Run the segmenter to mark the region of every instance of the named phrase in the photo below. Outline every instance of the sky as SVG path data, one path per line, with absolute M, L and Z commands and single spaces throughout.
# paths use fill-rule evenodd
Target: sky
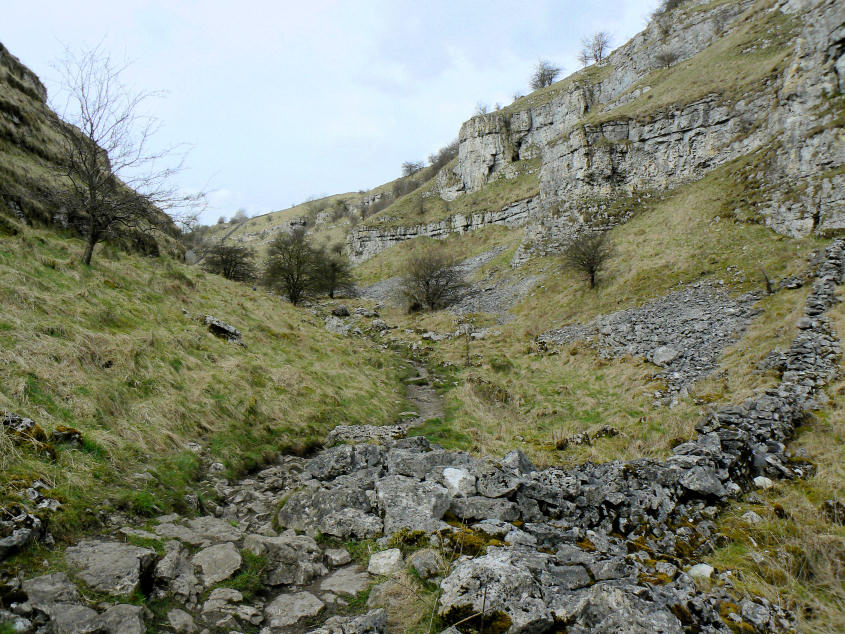
M 462 122 L 471 117 L 478 103 L 508 105 L 516 92 L 526 95 L 532 68 L 543 58 L 564 69 L 563 76 L 580 68 L 576 58 L 583 37 L 601 30 L 611 33 L 614 48 L 643 29 L 658 0 L 427 0 L 309 0 L 305 2 L 274 1 L 162 0 L 0 0 L 0 41 L 42 79 L 55 103 L 60 103 L 60 78 L 52 66 L 67 47 L 80 52 L 100 44 L 113 58 L 130 61 L 122 79 L 135 91 L 162 91 L 164 96 L 145 106 L 163 124 L 154 142 L 161 148 L 184 143 L 192 148 L 175 185 L 186 191 L 208 191 L 208 205 L 201 219 L 209 224 L 242 208 L 251 216 L 289 207 L 314 196 L 369 189 L 398 177 L 403 161 L 422 160 L 457 137 Z

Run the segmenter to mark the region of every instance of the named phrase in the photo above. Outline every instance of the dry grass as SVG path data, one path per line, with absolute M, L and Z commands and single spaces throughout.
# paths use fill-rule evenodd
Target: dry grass
M 500 246 L 505 247 L 506 252 L 489 264 L 496 268 L 506 268 L 522 237 L 522 231 L 494 225 L 464 235 L 452 234 L 441 240 L 424 237 L 411 240 L 396 245 L 384 251 L 355 267 L 354 272 L 358 285 L 368 285 L 401 274 L 402 266 L 410 253 L 427 248 L 431 245 L 442 245 L 460 261 L 480 254 Z M 484 270 L 491 270 L 488 266 Z
M 793 51 L 792 43 L 799 23 L 797 19 L 772 8 L 773 0 L 760 0 L 735 23 L 728 34 L 718 38 L 709 46 L 692 58 L 678 63 L 667 69 L 656 69 L 630 87 L 629 93 L 645 86 L 650 88 L 648 92 L 612 110 L 597 110 L 583 119 L 581 123 L 592 124 L 625 118 L 644 120 L 662 109 L 692 103 L 710 94 L 716 94 L 725 102 L 735 103 L 750 91 L 758 91 L 767 79 L 781 72 Z
M 845 380 L 840 379 L 829 388 L 831 402 L 799 430 L 791 450 L 803 449 L 818 469 L 813 476 L 803 481 L 781 481 L 771 490 L 760 494 L 762 504 L 736 503 L 720 519 L 718 528 L 732 539 L 732 544 L 715 552 L 708 560 L 715 566 L 733 570 L 738 587 L 789 607 L 798 615 L 801 631 L 820 634 L 845 631 L 845 526 L 833 523 L 820 509 L 827 499 L 845 500 Z M 841 337 L 845 330 L 845 310 L 840 303 L 829 312 L 835 330 Z M 747 524 L 740 516 L 751 509 L 764 519 L 760 524 Z
M 185 447 L 187 441 L 201 441 L 212 459 L 223 461 L 234 476 L 259 465 L 277 450 L 304 451 L 338 423 L 390 422 L 404 404 L 398 361 L 371 346 L 328 335 L 318 319 L 271 296 L 163 258 L 155 260 L 124 255 L 106 246 L 90 269 L 76 263 L 81 247 L 77 240 L 61 238 L 50 232 L 27 229 L 21 236 L 0 239 L 0 299 L 5 307 L 0 323 L 0 363 L 5 375 L 0 387 L 0 408 L 31 417 L 48 431 L 62 424 L 80 429 L 85 439 L 84 447 L 58 446 L 58 461 L 45 460 L 21 445 L 18 457 L 3 452 L 5 467 L 0 475 L 0 502 L 15 500 L 20 486 L 40 477 L 56 483 L 54 494 L 67 504 L 53 526 L 73 530 L 91 522 L 85 508 L 120 508 L 143 514 L 180 506 L 181 495 L 197 475 L 198 461 Z M 197 319 L 208 312 L 242 330 L 247 349 L 214 338 Z M 135 474 L 146 471 L 154 475 L 151 484 L 134 478 Z
M 501 176 L 490 182 L 478 191 L 462 195 L 450 202 L 439 197 L 433 180 L 423 184 L 417 189 L 398 199 L 379 213 L 369 217 L 363 222 L 364 226 L 377 227 L 411 226 L 439 221 L 457 215 L 468 215 L 500 210 L 510 204 L 536 196 L 539 192 L 540 159 L 530 159 L 511 164 L 514 171 L 512 179 Z M 423 213 L 419 213 L 421 196 Z

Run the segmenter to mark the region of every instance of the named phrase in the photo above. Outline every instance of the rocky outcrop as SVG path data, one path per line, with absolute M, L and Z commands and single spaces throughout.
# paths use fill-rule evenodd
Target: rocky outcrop
M 523 225 L 533 216 L 537 215 L 539 209 L 537 198 L 532 198 L 509 205 L 500 210 L 468 215 L 458 214 L 437 222 L 412 226 L 387 228 L 365 227 L 354 230 L 347 236 L 347 251 L 353 263 L 360 263 L 399 243 L 419 237 L 444 238 L 454 233 L 461 234 L 492 225 L 503 225 L 511 227 L 518 227 Z
M 591 224 L 592 200 L 632 195 L 639 191 L 659 190 L 701 178 L 706 172 L 739 157 L 754 156 L 760 167 L 749 176 L 758 179 L 759 196 L 752 210 L 777 232 L 798 236 L 835 231 L 845 227 L 842 166 L 845 161 L 845 146 L 840 125 L 835 122 L 845 71 L 845 10 L 835 0 L 781 0 L 771 9 L 798 21 L 786 69 L 776 79 L 755 87 L 740 98 L 729 99 L 716 93 L 641 116 L 613 115 L 614 109 L 636 100 L 645 103 L 657 52 L 669 49 L 680 61 L 693 57 L 749 20 L 764 20 L 770 11 L 749 0 L 705 7 L 690 6 L 655 21 L 625 45 L 613 52 L 603 66 L 576 73 L 549 96 L 531 96 L 501 111 L 472 118 L 461 127 L 458 163 L 438 180 L 444 199 L 475 191 L 512 170 L 517 162 L 541 156 L 540 197 L 544 211 L 528 240 L 548 239 L 549 229 L 558 229 L 557 241 L 569 240 L 575 227 Z
M 705 283 L 695 283 L 688 287 L 651 301 L 638 308 L 629 309 L 598 317 L 588 324 L 575 324 L 543 334 L 537 339 L 540 344 L 560 344 L 585 339 L 593 342 L 601 354 L 607 358 L 628 355 L 640 356 L 665 369 L 656 376 L 666 381 L 668 394 L 658 396 L 673 398 L 679 393 L 684 394 L 691 384 L 716 369 L 721 352 L 743 332 L 757 312 L 753 305 L 760 299 L 759 293 L 749 293 L 734 299 L 721 286 Z

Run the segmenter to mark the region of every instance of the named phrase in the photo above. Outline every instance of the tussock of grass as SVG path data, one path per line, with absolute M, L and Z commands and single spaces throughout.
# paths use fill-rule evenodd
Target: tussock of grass
M 197 439 L 206 447 L 209 459 L 223 461 L 233 477 L 259 466 L 279 451 L 308 451 L 334 424 L 388 421 L 399 411 L 403 399 L 398 362 L 367 344 L 328 335 L 318 319 L 271 296 L 163 258 L 155 260 L 121 254 L 106 246 L 91 269 L 77 264 L 80 242 L 45 231 L 27 229 L 22 235 L 0 239 L 0 297 L 5 308 L 0 336 L 0 361 L 5 373 L 0 387 L 0 407 L 32 418 L 48 430 L 64 424 L 82 431 L 84 446 L 58 445 L 56 463 L 38 456 L 24 444 L 1 454 L 0 503 L 17 500 L 18 490 L 37 477 L 53 485 L 53 492 L 66 506 L 52 521 L 59 533 L 78 529 L 96 521 L 95 510 L 123 509 L 144 516 L 182 508 L 182 495 L 191 490 L 200 468 L 199 459 L 184 446 Z M 199 320 L 206 312 L 231 323 L 243 332 L 247 349 L 214 338 Z

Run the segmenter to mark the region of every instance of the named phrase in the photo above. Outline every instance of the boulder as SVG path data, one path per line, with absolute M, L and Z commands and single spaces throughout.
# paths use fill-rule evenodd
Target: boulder
M 130 594 L 151 584 L 153 570 L 157 557 L 156 553 L 152 550 L 122 543 L 85 540 L 65 551 L 66 562 L 79 571 L 76 576 L 94 590 L 114 596 L 122 596 Z
M 325 605 L 321 600 L 309 592 L 303 591 L 295 593 L 280 595 L 265 606 L 264 611 L 267 625 L 271 628 L 282 628 L 295 626 L 306 619 L 316 617 L 324 609 Z
M 476 478 L 468 470 L 461 468 L 448 467 L 443 469 L 442 476 L 442 481 L 450 495 L 454 497 L 468 497 L 476 494 Z
M 309 634 L 382 634 L 386 632 L 387 620 L 387 612 L 383 609 L 376 609 L 359 616 L 351 616 L 347 617 L 339 616 L 332 617 L 325 622 L 320 628 L 310 631 Z
M 346 565 L 351 562 L 351 555 L 345 548 L 338 548 L 336 549 L 327 549 L 324 553 L 330 566 L 335 567 Z
M 370 574 L 381 576 L 389 576 L 400 571 L 404 566 L 404 560 L 401 552 L 398 548 L 394 548 L 372 554 L 369 561 L 368 570 Z
M 508 500 L 499 498 L 495 499 L 479 496 L 473 496 L 465 498 L 454 498 L 451 502 L 449 510 L 460 519 L 471 521 L 476 520 L 494 519 L 509 522 L 519 519 L 520 515 L 519 507 L 514 503 Z
M 211 333 L 232 343 L 242 343 L 242 335 L 235 327 L 210 315 L 205 315 L 203 321 Z
M 322 519 L 319 524 L 319 529 L 321 533 L 343 539 L 352 538 L 365 539 L 377 536 L 383 532 L 383 522 L 379 517 L 355 508 L 345 508 L 335 512 L 331 513 Z
M 242 564 L 242 558 L 235 545 L 229 542 L 208 547 L 198 552 L 192 559 L 192 564 L 200 569 L 204 586 L 209 587 L 229 578 L 239 570 Z
M 144 618 L 144 610 L 142 607 L 128 604 L 118 604 L 107 609 L 100 617 L 103 628 L 107 634 L 145 634 L 147 630 Z

